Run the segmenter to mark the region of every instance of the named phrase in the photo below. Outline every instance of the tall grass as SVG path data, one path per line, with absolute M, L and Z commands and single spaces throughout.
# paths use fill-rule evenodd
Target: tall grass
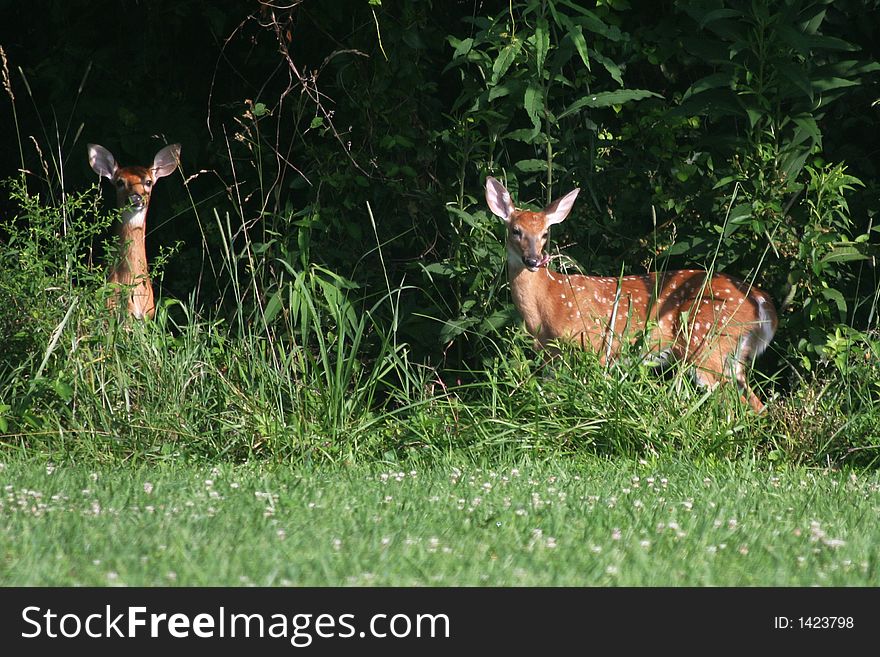
M 385 274 L 384 290 L 367 289 L 347 276 L 249 237 L 242 207 L 236 217 L 214 215 L 223 246 L 211 264 L 227 282 L 224 302 L 208 308 L 190 299 L 161 298 L 155 321 L 139 323 L 108 309 L 99 238 L 114 216 L 102 211 L 97 187 L 50 201 L 30 191 L 24 179 L 6 183 L 19 212 L 5 221 L 9 238 L 0 245 L 0 437 L 3 449 L 59 460 L 148 461 L 187 459 L 237 462 L 256 458 L 293 463 L 395 461 L 461 452 L 479 460 L 490 456 L 528 455 L 538 458 L 578 453 L 636 457 L 676 453 L 708 459 L 750 457 L 801 464 L 873 466 L 877 464 L 880 420 L 880 342 L 870 333 L 844 339 L 823 368 L 777 392 L 764 415 L 750 413 L 730 386 L 714 391 L 693 387 L 687 372 L 674 370 L 658 377 L 637 353 L 605 368 L 592 355 L 570 350 L 548 364 L 534 353 L 521 330 L 479 336 L 485 349 L 480 369 L 458 372 L 417 362 L 399 331 L 401 298 L 423 292 L 389 280 L 371 207 L 363 208 L 364 220 L 372 226 L 376 246 L 364 249 Z

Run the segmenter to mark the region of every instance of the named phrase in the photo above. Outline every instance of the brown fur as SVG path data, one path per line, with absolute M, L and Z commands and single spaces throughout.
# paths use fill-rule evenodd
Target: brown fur
M 108 271 L 108 281 L 119 288 L 109 300 L 110 307 L 116 307 L 120 295 L 125 294 L 127 312 L 138 319 L 151 318 L 155 315 L 154 295 L 150 279 L 145 243 L 146 219 L 153 187 L 160 178 L 168 175 L 176 169 L 180 155 L 180 144 L 167 146 L 158 152 L 151 168 L 137 166 L 119 167 L 111 153 L 99 145 L 88 146 L 90 164 L 95 172 L 111 181 L 115 185 L 117 193 L 117 205 L 121 210 L 120 220 L 115 229 L 118 247 L 117 258 Z
M 777 315 L 771 299 L 765 292 L 724 273 L 711 275 L 702 270 L 682 270 L 619 278 L 560 274 L 548 270 L 545 250 L 550 225 L 561 222 L 567 216 L 578 190 L 572 192 L 539 212 L 521 211 L 514 208 L 506 189 L 493 177 L 487 180 L 487 201 L 491 209 L 507 223 L 508 276 L 513 300 L 538 348 L 552 349 L 554 340 L 570 341 L 599 353 L 603 362 L 618 355 L 623 344 L 644 334 L 651 350 L 694 367 L 697 379 L 704 384 L 713 386 L 734 378 L 744 397 L 755 411 L 763 410 L 763 404 L 747 384 L 745 369 L 769 344 L 777 325 Z

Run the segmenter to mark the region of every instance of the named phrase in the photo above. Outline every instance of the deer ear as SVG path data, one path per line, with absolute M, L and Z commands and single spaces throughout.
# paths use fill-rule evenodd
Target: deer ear
M 486 201 L 491 211 L 497 216 L 507 222 L 515 209 L 509 193 L 503 185 L 497 180 L 491 176 L 486 178 Z
M 548 225 L 552 225 L 560 223 L 565 219 L 571 210 L 575 200 L 579 192 L 579 188 L 576 188 L 563 197 L 555 201 L 546 207 L 544 212 Z
M 96 144 L 88 144 L 88 153 L 90 166 L 98 175 L 112 180 L 118 168 L 118 166 L 113 156 L 108 150 L 101 146 Z
M 173 144 L 165 147 L 156 154 L 152 167 L 153 174 L 156 179 L 170 175 L 177 168 L 179 161 L 181 148 L 180 144 Z

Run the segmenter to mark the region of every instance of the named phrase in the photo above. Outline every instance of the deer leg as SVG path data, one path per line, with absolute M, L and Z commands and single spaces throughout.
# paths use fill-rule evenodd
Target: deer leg
M 757 414 L 764 410 L 765 406 L 758 397 L 752 390 L 748 384 L 746 374 L 746 369 L 742 360 L 736 357 L 731 357 L 730 366 L 732 377 L 736 382 L 740 392 L 741 398 L 745 403 L 746 401 Z

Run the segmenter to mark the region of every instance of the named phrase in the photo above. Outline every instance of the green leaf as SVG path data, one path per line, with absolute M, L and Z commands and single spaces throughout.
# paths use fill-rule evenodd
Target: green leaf
M 492 87 L 489 91 L 488 98 L 490 102 L 498 98 L 509 95 L 516 86 L 515 84 L 511 85 L 503 83 Z
M 607 24 L 596 14 L 588 9 L 584 8 L 582 2 L 574 2 L 571 0 L 557 0 L 559 4 L 567 6 L 579 13 L 580 15 L 572 20 L 582 25 L 589 31 L 593 33 L 598 34 L 612 41 L 620 41 L 623 35 L 617 26 Z
M 850 79 L 880 70 L 880 62 L 870 62 L 862 60 L 841 60 L 816 67 L 813 71 L 813 78 L 832 77 L 838 77 Z
M 812 82 L 814 89 L 819 92 L 826 92 L 830 90 L 854 86 L 858 86 L 861 82 L 837 77 L 824 77 L 822 78 L 814 79 Z
M 536 66 L 539 73 L 543 70 L 550 43 L 549 34 L 549 28 L 546 18 L 539 18 L 536 23 L 534 35 L 534 39 L 536 52 Z
M 586 41 L 584 37 L 582 27 L 578 25 L 572 25 L 569 31 L 569 35 L 586 68 L 590 71 L 590 64 L 589 53 Z
M 734 175 L 729 175 L 731 176 L 726 176 L 719 179 L 712 188 L 713 190 L 722 188 L 730 184 L 741 180 L 740 176 Z
M 810 80 L 804 67 L 787 62 L 781 62 L 776 66 L 782 81 L 780 85 L 781 95 L 784 97 L 796 98 L 800 95 L 806 97 L 811 103 L 814 96 L 814 90 Z
M 859 47 L 840 38 L 827 35 L 814 34 L 806 37 L 807 44 L 811 50 L 829 50 L 851 52 L 858 51 Z
M 662 96 L 654 92 L 641 89 L 620 89 L 622 90 L 601 92 L 585 96 L 579 99 L 570 105 L 559 115 L 559 120 L 586 107 L 595 108 L 600 108 L 623 104 L 627 102 L 640 100 L 651 97 L 655 97 L 662 98 Z
M 451 278 L 457 274 L 458 269 L 446 262 L 436 262 L 422 266 L 423 271 L 429 274 L 435 274 L 449 278 Z
M 529 159 L 517 161 L 514 166 L 519 170 L 526 173 L 539 172 L 547 171 L 547 160 Z
M 797 133 L 798 132 L 802 133 L 805 137 L 811 139 L 814 144 L 821 144 L 822 140 L 822 135 L 815 118 L 808 114 L 804 114 L 793 117 L 793 121 L 798 127 L 795 137 L 792 141 L 797 142 L 803 141 Z
M 452 214 L 458 217 L 466 224 L 475 229 L 483 231 L 487 231 L 487 225 L 488 225 L 494 222 L 486 222 L 485 214 L 481 212 L 476 216 L 450 204 L 451 205 L 447 205 L 447 210 Z
M 741 116 L 742 109 L 734 93 L 730 89 L 720 88 L 714 88 L 694 94 L 682 101 L 680 105 L 669 112 L 670 117 L 704 115 L 711 114 L 715 116 Z
M 483 320 L 482 325 L 484 327 L 492 330 L 496 330 L 511 322 L 513 318 L 509 307 L 501 310 L 497 310 Z
M 716 65 L 723 69 L 729 67 L 731 53 L 726 44 L 721 40 L 713 38 L 705 38 L 705 35 L 698 33 L 689 36 L 684 32 L 682 39 L 683 49 L 690 54 L 702 60 L 705 64 Z
M 491 84 L 495 85 L 506 73 L 515 60 L 522 46 L 522 41 L 513 41 L 502 49 L 498 56 L 493 64 L 492 72 Z
M 499 98 L 510 96 L 518 98 L 523 96 L 525 85 L 522 80 L 510 76 L 498 84 L 498 85 L 489 88 L 488 95 L 484 92 L 474 105 L 474 109 L 485 109 L 486 105 L 483 101 L 485 99 L 490 103 Z
M 541 119 L 540 114 L 544 108 L 543 101 L 543 95 L 542 90 L 535 86 L 529 85 L 526 90 L 524 96 L 524 107 L 533 123 L 536 133 L 540 131 L 541 127 Z
M 725 72 L 721 72 L 708 75 L 693 83 L 686 91 L 683 97 L 684 100 L 701 92 L 711 89 L 722 88 L 730 88 L 732 83 L 732 74 Z
M 705 238 L 697 237 L 693 237 L 688 239 L 684 239 L 672 245 L 666 250 L 665 254 L 670 255 L 682 255 L 697 251 L 696 247 L 698 247 L 706 242 Z
M 280 290 L 274 293 L 269 299 L 265 308 L 264 316 L 266 324 L 268 324 L 272 322 L 282 307 L 281 296 Z
M 802 146 L 794 145 L 786 149 L 780 159 L 780 169 L 787 180 L 795 180 L 800 173 L 809 154 L 809 148 Z
M 723 237 L 727 238 L 742 227 L 747 224 L 752 216 L 752 208 L 750 203 L 742 203 L 733 208 L 728 215 L 727 220 L 723 227 Z
M 700 28 L 702 29 L 711 23 L 718 20 L 732 18 L 742 18 L 742 12 L 732 9 L 723 9 L 723 8 L 706 12 L 705 14 L 699 15 L 698 13 L 699 9 L 692 12 L 688 11 L 698 22 Z
M 835 246 L 832 251 L 821 258 L 821 262 L 825 263 L 836 262 L 847 262 L 868 259 L 868 256 L 864 254 L 857 248 L 853 246 L 842 245 L 840 246 Z
M 600 52 L 594 48 L 593 53 L 593 58 L 603 66 L 612 78 L 616 82 L 623 88 L 624 84 L 622 77 L 622 72 L 618 64 L 611 59 L 605 56 Z
M 524 129 L 517 129 L 505 134 L 504 139 L 507 140 L 515 140 L 529 144 L 534 143 L 537 136 L 533 129 Z
M 808 58 L 810 54 L 809 36 L 795 29 L 790 24 L 785 24 L 778 27 L 777 34 L 781 44 L 792 49 L 804 58 Z
M 452 58 L 454 59 L 466 54 L 472 49 L 474 41 L 473 37 L 460 40 L 454 37 L 449 37 L 449 42 L 454 48 L 454 50 Z
M 815 34 L 818 30 L 825 18 L 827 9 L 819 7 L 812 7 L 811 9 L 814 13 L 810 18 L 802 14 L 798 17 L 805 22 L 803 22 L 803 31 L 807 34 Z
M 749 38 L 751 27 L 749 22 L 736 18 L 732 20 L 724 18 L 707 23 L 707 30 L 718 36 L 721 40 L 732 44 L 731 48 L 732 52 L 737 52 L 750 43 Z
M 766 114 L 758 108 L 750 107 L 746 107 L 745 110 L 746 115 L 749 121 L 750 128 L 754 128 L 758 123 Z
M 831 288 L 823 288 L 821 291 L 822 296 L 826 299 L 835 303 L 841 315 L 845 315 L 847 310 L 847 304 L 842 294 L 838 290 Z
M 56 380 L 53 385 L 56 394 L 65 402 L 70 402 L 73 397 L 74 392 L 72 387 L 67 383 L 60 380 Z
M 465 318 L 457 320 L 449 320 L 444 323 L 440 331 L 440 338 L 441 342 L 446 343 L 450 342 L 457 337 L 465 332 L 480 321 L 478 318 Z

